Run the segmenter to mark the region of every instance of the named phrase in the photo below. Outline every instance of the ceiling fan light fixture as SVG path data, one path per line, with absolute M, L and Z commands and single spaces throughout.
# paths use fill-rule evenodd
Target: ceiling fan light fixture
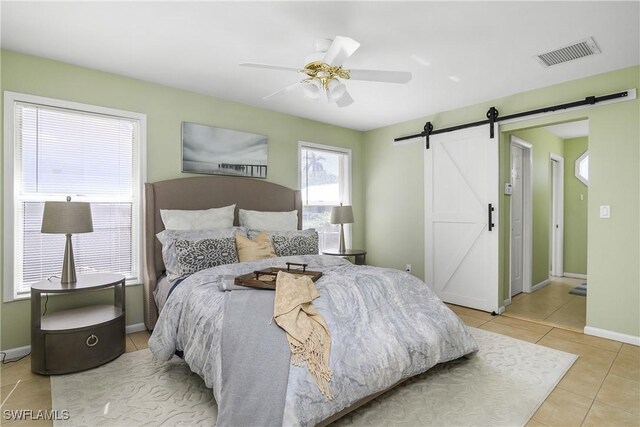
M 306 82 L 303 84 L 303 90 L 306 96 L 312 99 L 317 99 L 320 97 L 322 88 L 321 87 L 319 82 L 315 80 L 311 80 Z
M 327 85 L 328 97 L 330 101 L 334 102 L 338 100 L 345 94 L 346 90 L 346 86 L 336 78 L 329 80 Z

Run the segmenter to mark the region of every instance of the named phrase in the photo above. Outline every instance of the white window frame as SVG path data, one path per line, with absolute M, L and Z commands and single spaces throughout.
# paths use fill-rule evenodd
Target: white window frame
M 132 226 L 137 230 L 132 251 L 139 277 L 128 279 L 127 285 L 142 283 L 143 265 L 143 185 L 146 180 L 146 114 L 62 100 L 14 92 L 4 91 L 4 189 L 3 204 L 4 225 L 3 238 L 4 242 L 3 251 L 3 302 L 30 298 L 30 293 L 17 294 L 14 284 L 14 273 L 16 265 L 16 260 L 14 255 L 15 209 L 18 192 L 18 183 L 15 177 L 16 168 L 15 133 L 14 124 L 16 103 L 28 103 L 65 109 L 75 110 L 103 115 L 108 115 L 135 120 L 139 122 L 139 145 L 137 150 L 138 156 L 135 168 L 137 176 L 134 180 L 134 196 Z
M 347 195 L 341 194 L 340 197 L 344 205 L 352 205 L 352 149 L 303 141 L 298 141 L 298 168 L 297 172 L 298 182 L 297 188 L 302 190 L 301 186 L 302 182 L 301 177 L 303 161 L 302 156 L 303 149 L 317 150 L 347 155 L 348 169 L 347 178 L 346 176 Z M 351 224 L 344 224 L 345 238 L 345 242 L 348 247 L 350 247 L 352 243 L 352 233 Z M 332 206 L 334 205 L 328 204 L 326 206 Z
M 582 176 L 581 169 L 581 165 L 583 161 L 589 157 L 589 150 L 587 150 L 583 153 L 576 159 L 575 164 L 575 175 L 577 179 L 581 181 L 584 185 L 589 186 L 589 179 L 583 175 Z M 588 174 L 588 170 L 587 168 L 587 172 Z

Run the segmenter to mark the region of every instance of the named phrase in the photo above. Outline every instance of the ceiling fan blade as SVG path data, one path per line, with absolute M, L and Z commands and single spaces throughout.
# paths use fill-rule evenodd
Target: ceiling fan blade
M 328 50 L 326 51 L 323 62 L 331 66 L 341 66 L 343 62 L 353 54 L 359 47 L 360 43 L 348 37 L 340 36 L 336 36 Z
M 345 107 L 352 104 L 354 101 L 353 99 L 348 92 L 345 92 L 343 96 L 336 101 L 337 106 L 340 107 Z
M 265 100 L 282 93 L 287 93 L 292 91 L 297 88 L 297 87 L 302 85 L 302 82 L 297 82 L 293 84 L 275 92 L 268 95 L 262 98 Z
M 356 80 L 373 81 L 393 83 L 407 83 L 411 80 L 412 76 L 410 72 L 402 71 L 393 71 L 371 70 L 349 70 L 350 80 Z
M 292 71 L 299 72 L 300 70 L 299 68 L 284 66 L 274 65 L 268 64 L 254 63 L 246 62 L 244 63 L 240 63 L 239 66 L 258 68 L 272 69 L 277 70 Z

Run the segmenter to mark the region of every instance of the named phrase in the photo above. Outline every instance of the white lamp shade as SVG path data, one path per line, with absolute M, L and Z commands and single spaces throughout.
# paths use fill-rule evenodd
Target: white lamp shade
M 329 100 L 334 102 L 341 98 L 345 94 L 346 90 L 346 86 L 337 79 L 331 79 L 328 84 Z
M 320 97 L 321 91 L 320 83 L 315 80 L 311 80 L 303 85 L 303 89 L 306 96 L 312 99 L 317 99 Z
M 92 232 L 93 228 L 90 204 L 85 202 L 45 202 L 41 233 L 66 234 L 71 234 Z
M 330 220 L 331 224 L 342 224 L 353 223 L 354 221 L 352 206 L 341 206 L 332 207 L 331 214 L 331 218 Z

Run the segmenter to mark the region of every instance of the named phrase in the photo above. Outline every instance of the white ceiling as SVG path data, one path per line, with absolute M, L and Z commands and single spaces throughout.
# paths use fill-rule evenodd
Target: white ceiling
M 359 130 L 367 130 L 549 85 L 640 64 L 640 2 L 589 1 L 585 2 L 273 2 L 153 2 L 23 2 L 1 1 L 1 43 L 3 48 L 97 69 Z M 295 92 L 265 100 L 261 98 L 301 79 L 297 73 L 239 67 L 238 63 L 248 61 L 302 67 L 305 56 L 313 52 L 314 39 L 348 35 L 361 43 L 360 49 L 343 64 L 345 68 L 355 68 L 411 71 L 414 79 L 407 85 L 356 81 L 347 81 L 347 87 L 355 102 L 346 108 L 314 102 Z M 601 54 L 544 69 L 533 59 L 534 55 L 561 47 L 592 35 L 601 49 Z
M 582 137 L 589 135 L 589 124 L 588 120 L 580 120 L 582 121 L 577 121 L 565 123 L 549 126 L 544 127 L 544 129 L 552 133 L 558 137 L 562 139 L 568 139 Z

